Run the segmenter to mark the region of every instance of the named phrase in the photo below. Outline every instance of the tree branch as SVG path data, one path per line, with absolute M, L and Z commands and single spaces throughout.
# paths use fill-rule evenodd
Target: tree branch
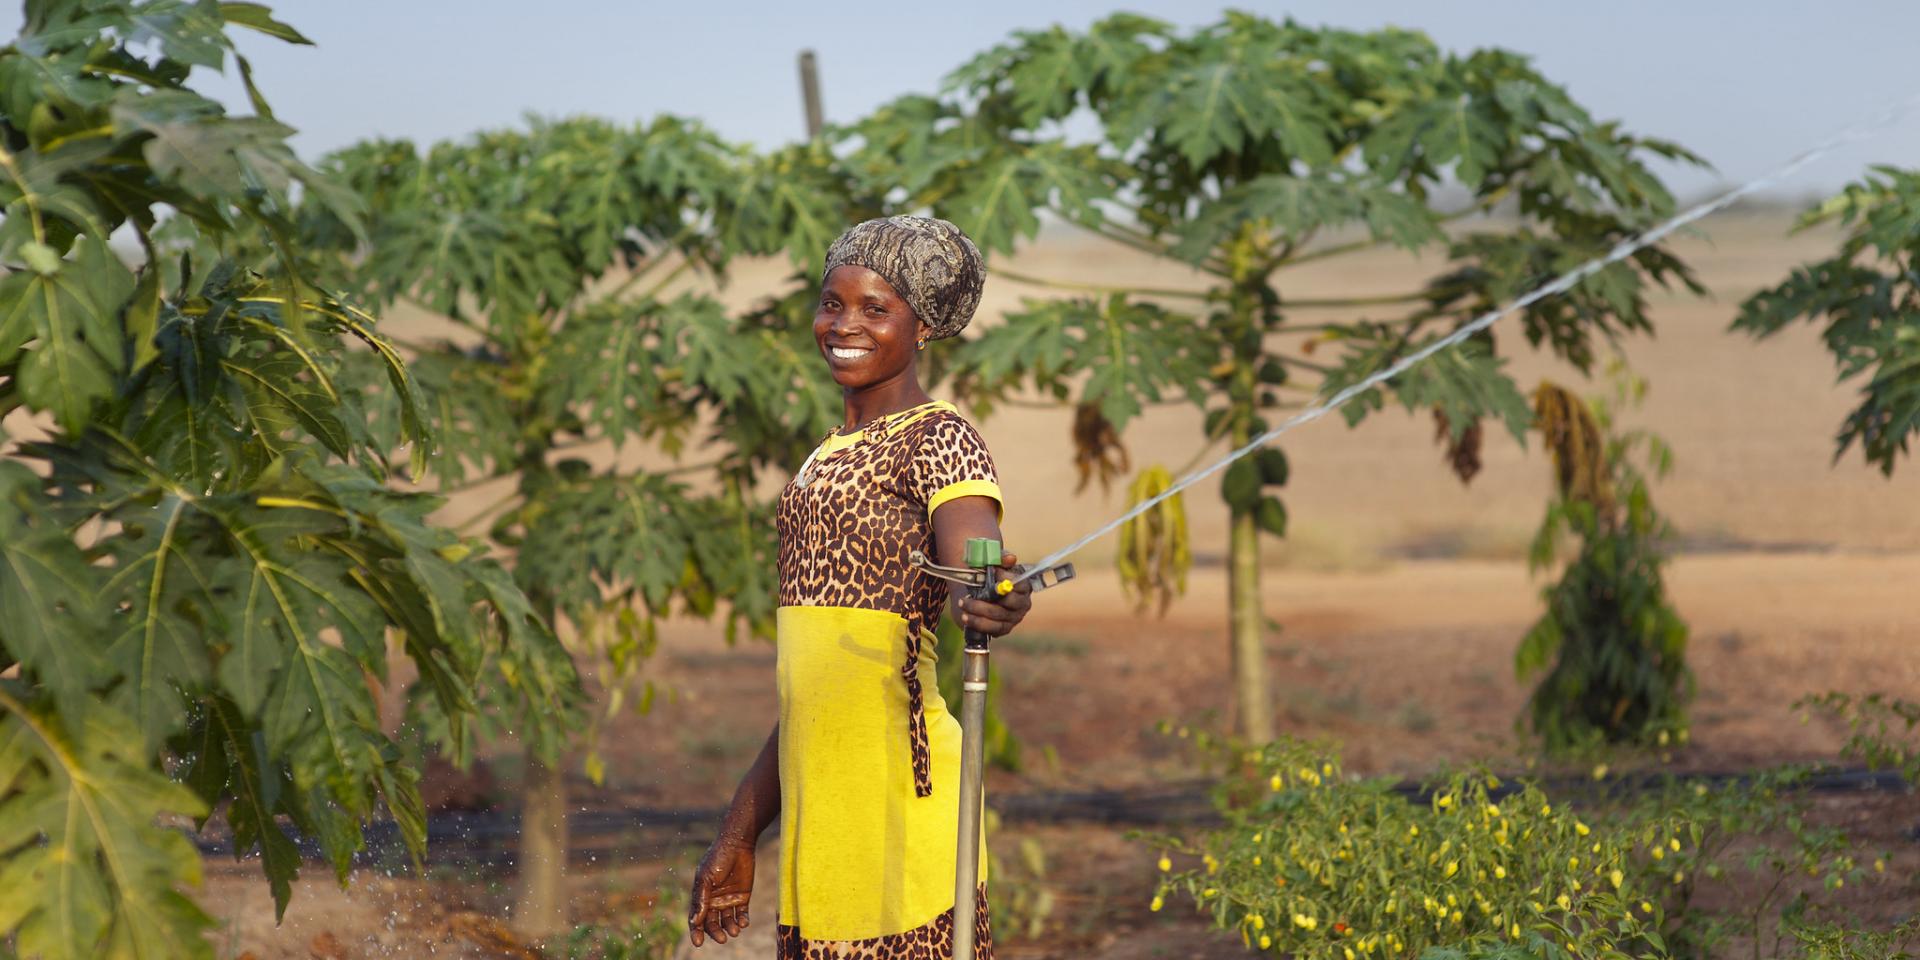
M 1402 293 L 1371 296 L 1333 298 L 1310 298 L 1282 299 L 1280 306 L 1282 310 L 1290 308 L 1311 309 L 1330 309 L 1418 302 L 1429 299 L 1431 291 L 1421 290 Z
M 1070 218 L 1066 221 L 1094 235 L 1141 252 L 1160 258 L 1185 263 L 1190 262 L 1173 255 L 1167 247 L 1144 232 L 1136 231 L 1129 232 L 1115 221 L 1103 221 L 1103 226 L 1094 226 Z M 1204 272 L 1229 280 L 1227 268 L 1216 259 L 1210 257 L 1207 262 L 1194 265 Z
M 464 520 L 455 528 L 458 533 L 465 534 L 470 530 L 496 511 L 521 497 L 521 492 L 516 489 Z
M 1003 268 L 996 268 L 991 272 L 996 276 L 1035 286 L 1064 290 L 1108 294 L 1125 294 L 1139 296 L 1180 298 L 1206 301 L 1209 297 L 1208 292 L 1167 288 L 1117 286 L 1042 278 Z
M 1363 239 L 1300 254 L 1278 257 L 1270 263 L 1266 272 L 1379 246 L 1390 242 L 1382 238 L 1370 236 Z M 1511 192 L 1513 184 L 1509 183 L 1500 187 L 1477 202 L 1461 209 L 1440 215 L 1436 219 L 1435 223 L 1447 223 L 1490 210 Z
M 1284 365 L 1297 367 L 1314 371 L 1324 375 L 1334 372 L 1337 368 L 1327 365 L 1284 354 L 1277 354 L 1274 358 Z
M 470 320 L 442 312 L 422 302 L 410 294 L 399 294 L 396 299 L 410 304 L 417 309 L 475 333 L 488 343 L 497 346 L 505 345 L 493 332 Z

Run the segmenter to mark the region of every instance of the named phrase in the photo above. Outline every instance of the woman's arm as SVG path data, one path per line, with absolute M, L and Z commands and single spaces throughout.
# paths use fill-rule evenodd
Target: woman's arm
M 691 941 L 697 948 L 709 937 L 722 944 L 749 925 L 749 905 L 753 884 L 755 850 L 760 836 L 780 812 L 778 733 L 777 725 L 739 785 L 713 844 L 695 871 L 688 921 Z
M 778 757 L 778 729 L 777 724 L 756 759 L 740 782 L 722 823 L 720 835 L 754 845 L 780 812 L 779 762 Z
M 972 538 L 1003 539 L 998 522 L 998 503 L 984 496 L 963 496 L 943 503 L 933 513 L 936 560 L 943 565 L 958 566 L 965 564 L 965 544 Z M 950 584 L 950 608 L 955 620 L 965 629 L 977 630 L 992 636 L 1005 636 L 1022 620 L 1031 607 L 1031 583 L 1022 580 L 1009 595 L 991 600 L 970 597 L 962 584 Z M 1003 557 L 1006 567 L 1017 568 L 1017 556 L 1007 552 Z

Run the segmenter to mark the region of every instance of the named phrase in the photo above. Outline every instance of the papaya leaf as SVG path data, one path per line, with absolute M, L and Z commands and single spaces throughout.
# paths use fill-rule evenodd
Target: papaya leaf
M 77 731 L 69 728 L 53 713 L 24 698 L 17 684 L 0 680 L 0 745 L 24 762 L 0 798 L 0 887 L 10 891 L 0 911 L 0 930 L 11 931 L 22 954 L 59 960 L 109 956 L 135 958 L 212 958 L 212 950 L 201 934 L 215 924 L 182 891 L 200 882 L 200 857 L 186 837 L 154 821 L 164 814 L 198 816 L 205 807 L 191 791 L 149 767 L 139 732 L 128 719 L 105 707 L 92 708 Z

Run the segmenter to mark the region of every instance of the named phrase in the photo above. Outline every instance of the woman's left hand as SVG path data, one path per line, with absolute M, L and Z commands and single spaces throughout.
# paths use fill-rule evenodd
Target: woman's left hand
M 967 596 L 959 602 L 959 620 L 963 629 L 978 631 L 992 637 L 1005 636 L 1017 626 L 1031 608 L 1031 581 L 1019 580 L 1009 594 L 991 599 L 983 599 Z M 1018 564 L 1016 554 L 1005 553 L 1000 571 L 1001 577 L 1020 577 L 1026 570 Z

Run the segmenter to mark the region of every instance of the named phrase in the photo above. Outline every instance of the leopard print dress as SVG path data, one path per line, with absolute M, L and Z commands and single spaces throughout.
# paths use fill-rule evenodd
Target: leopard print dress
M 950 957 L 961 731 L 936 689 L 932 634 L 949 595 L 946 585 L 909 564 L 913 550 L 935 556 L 932 511 L 958 496 L 1001 498 L 991 458 L 978 433 L 947 403 L 932 402 L 876 420 L 854 435 L 829 437 L 780 496 L 777 513 L 780 605 L 777 617 L 782 860 L 778 956 L 784 960 L 896 958 L 943 960 Z M 992 949 L 986 914 L 983 855 L 977 956 L 990 960 Z

